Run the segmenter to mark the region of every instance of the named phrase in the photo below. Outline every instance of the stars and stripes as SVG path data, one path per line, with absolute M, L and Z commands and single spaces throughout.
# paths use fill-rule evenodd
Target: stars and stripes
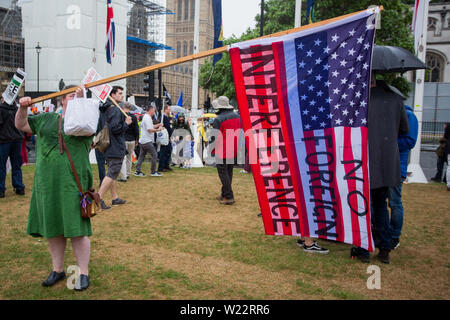
M 348 243 L 372 251 L 374 247 L 371 231 L 368 156 L 368 108 L 371 58 L 375 29 L 372 23 L 378 8 L 366 10 L 326 25 L 275 38 L 254 40 L 233 45 L 230 54 L 237 97 L 243 127 L 249 139 L 249 159 L 256 159 L 256 163 L 251 163 L 266 234 L 315 237 Z

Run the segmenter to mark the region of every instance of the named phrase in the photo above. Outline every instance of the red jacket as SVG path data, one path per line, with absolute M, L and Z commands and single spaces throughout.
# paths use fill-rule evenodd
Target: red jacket
M 212 155 L 217 157 L 221 159 L 237 159 L 238 147 L 239 140 L 241 133 L 241 122 L 239 116 L 232 110 L 225 110 L 227 109 L 221 111 L 217 118 L 213 121 L 213 128 L 219 130 L 220 134 L 216 137 L 216 141 L 214 150 L 212 151 Z

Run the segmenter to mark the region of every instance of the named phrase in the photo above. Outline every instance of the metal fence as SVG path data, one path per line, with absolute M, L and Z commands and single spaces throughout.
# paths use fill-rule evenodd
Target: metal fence
M 428 121 L 423 121 L 422 124 L 422 128 L 421 143 L 429 143 L 436 144 L 440 141 L 438 140 L 443 137 L 444 131 L 444 126 L 446 122 Z

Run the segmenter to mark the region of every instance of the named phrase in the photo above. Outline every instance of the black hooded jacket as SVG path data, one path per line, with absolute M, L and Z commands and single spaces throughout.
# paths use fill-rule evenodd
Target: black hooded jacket
M 126 130 L 127 132 L 128 126 L 125 121 L 125 117 L 119 109 L 110 102 L 108 101 L 100 106 L 100 115 L 98 127 L 97 132 L 99 132 L 104 126 L 106 122 L 109 128 L 110 138 L 110 145 L 105 152 L 105 158 L 123 158 L 126 153 L 125 134 Z
M 24 136 L 22 132 L 15 127 L 15 116 L 18 109 L 15 104 L 13 105 L 9 105 L 6 103 L 0 103 L 0 143 L 7 143 L 23 141 L 22 140 Z

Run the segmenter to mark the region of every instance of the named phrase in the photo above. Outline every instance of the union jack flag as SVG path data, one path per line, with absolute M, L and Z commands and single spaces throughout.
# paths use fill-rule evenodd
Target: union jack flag
M 113 9 L 111 0 L 107 0 L 107 22 L 106 20 L 107 28 L 107 34 L 106 53 L 107 63 L 112 64 L 112 59 L 115 55 L 114 56 L 115 42 L 115 27 Z

